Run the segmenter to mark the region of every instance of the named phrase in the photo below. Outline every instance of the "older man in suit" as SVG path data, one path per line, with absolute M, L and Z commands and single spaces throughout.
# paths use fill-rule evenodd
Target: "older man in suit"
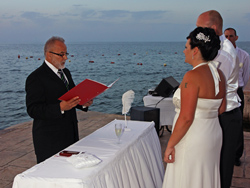
M 69 70 L 64 66 L 67 59 L 67 48 L 64 42 L 64 39 L 59 37 L 51 37 L 46 43 L 44 47 L 45 60 L 43 64 L 28 76 L 25 87 L 26 91 L 26 105 L 28 114 L 34 119 L 33 124 L 33 141 L 38 164 L 41 162 L 52 156 L 65 148 L 79 140 L 77 123 L 76 108 L 86 111 L 93 101 L 90 101 L 82 106 L 78 105 L 81 100 L 77 96 L 68 101 L 61 101 L 57 99 L 75 86 Z

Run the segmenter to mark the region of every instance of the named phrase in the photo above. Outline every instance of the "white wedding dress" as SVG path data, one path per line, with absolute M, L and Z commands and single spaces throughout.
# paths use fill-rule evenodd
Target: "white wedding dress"
M 220 154 L 222 143 L 222 131 L 219 123 L 218 116 L 218 109 L 221 105 L 222 99 L 208 99 L 198 98 L 197 105 L 195 113 L 194 121 L 185 135 L 175 147 L 175 162 L 167 164 L 163 185 L 163 188 L 220 188 L 220 175 L 219 171 L 220 163 Z M 181 90 L 177 89 L 173 97 L 173 102 L 176 108 L 175 107 L 176 114 L 173 125 L 175 124 L 180 112 L 180 94 Z M 214 80 L 218 79 L 213 72 L 218 70 L 212 70 L 210 64 L 210 68 L 214 76 Z M 218 81 L 217 83 L 217 90 L 218 88 Z M 174 132 L 174 125 L 173 130 Z

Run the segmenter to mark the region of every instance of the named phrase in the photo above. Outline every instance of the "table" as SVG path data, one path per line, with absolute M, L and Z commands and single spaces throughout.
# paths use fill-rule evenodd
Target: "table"
M 173 125 L 173 121 L 176 113 L 175 111 L 175 107 L 172 100 L 172 97 L 169 97 L 165 98 L 160 96 L 156 96 L 148 95 L 143 97 L 144 105 L 144 106 L 151 107 L 160 108 L 160 126 L 164 126 Z
M 39 164 L 38 164 L 18 175 L 14 178 L 13 188 L 45 188 L 52 188 L 56 187 L 65 188 L 95 188 L 99 187 L 106 188 L 129 188 L 133 187 L 154 188 L 161 188 L 164 174 L 160 142 L 154 127 L 154 122 L 134 121 L 128 121 L 128 127 L 132 131 L 125 131 L 121 139 L 121 144 L 117 144 L 117 138 L 115 134 L 114 127 L 115 123 L 119 122 L 124 124 L 125 120 L 114 120 L 66 149 L 74 151 L 86 151 L 99 157 L 102 161 L 101 163 L 96 166 L 88 168 L 76 169 L 73 165 L 66 161 L 66 157 L 56 155 Z

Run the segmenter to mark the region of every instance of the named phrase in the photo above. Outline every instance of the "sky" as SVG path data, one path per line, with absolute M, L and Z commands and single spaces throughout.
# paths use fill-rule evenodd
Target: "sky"
M 187 36 L 196 26 L 197 17 L 203 12 L 209 10 L 217 10 L 222 15 L 224 22 L 224 29 L 228 27 L 234 27 L 237 31 L 239 37 L 239 41 L 250 41 L 250 0 L 167 0 L 2 0 L 0 8 L 0 44 L 9 44 L 44 43 L 52 36 L 62 36 L 68 43 L 93 42 L 170 42 L 185 41 Z

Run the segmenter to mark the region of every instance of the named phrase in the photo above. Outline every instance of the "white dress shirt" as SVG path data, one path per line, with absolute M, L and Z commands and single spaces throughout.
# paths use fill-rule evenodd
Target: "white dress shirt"
M 245 51 L 240 48 L 236 47 L 237 57 L 238 55 L 240 65 L 239 76 L 239 87 L 243 87 L 243 89 L 246 85 L 249 79 L 249 75 L 250 61 L 249 54 Z
M 52 71 L 61 79 L 61 77 L 59 73 L 58 74 L 58 69 L 53 65 L 46 60 L 45 61 L 45 62 Z M 68 80 L 66 76 L 63 71 L 62 71 L 64 75 L 64 76 L 68 82 Z M 83 106 L 81 107 L 86 108 L 88 107 L 83 105 Z M 61 111 L 62 114 L 64 114 L 64 111 Z
M 45 62 L 50 69 L 61 79 L 61 77 L 59 73 L 58 74 L 58 69 L 56 67 L 46 60 L 45 61 Z M 61 110 L 61 113 L 64 114 L 64 111 Z M 63 73 L 66 79 L 67 79 L 67 78 L 65 74 Z M 68 81 L 69 80 L 67 80 L 67 81 Z
M 45 62 L 52 71 L 61 79 L 61 77 L 59 73 L 58 72 L 59 68 L 58 70 L 56 67 L 46 60 L 45 61 Z M 62 69 L 62 71 L 66 80 L 68 81 L 67 77 L 64 73 Z
M 226 78 L 226 84 L 227 82 L 226 91 L 226 99 L 227 103 L 226 107 L 226 111 L 230 111 L 240 106 L 240 99 L 237 93 L 239 76 L 239 62 L 234 45 L 233 47 L 232 43 L 223 35 L 220 36 L 221 43 L 221 47 L 216 58 L 213 60 L 220 62 L 219 68 L 224 74 Z

